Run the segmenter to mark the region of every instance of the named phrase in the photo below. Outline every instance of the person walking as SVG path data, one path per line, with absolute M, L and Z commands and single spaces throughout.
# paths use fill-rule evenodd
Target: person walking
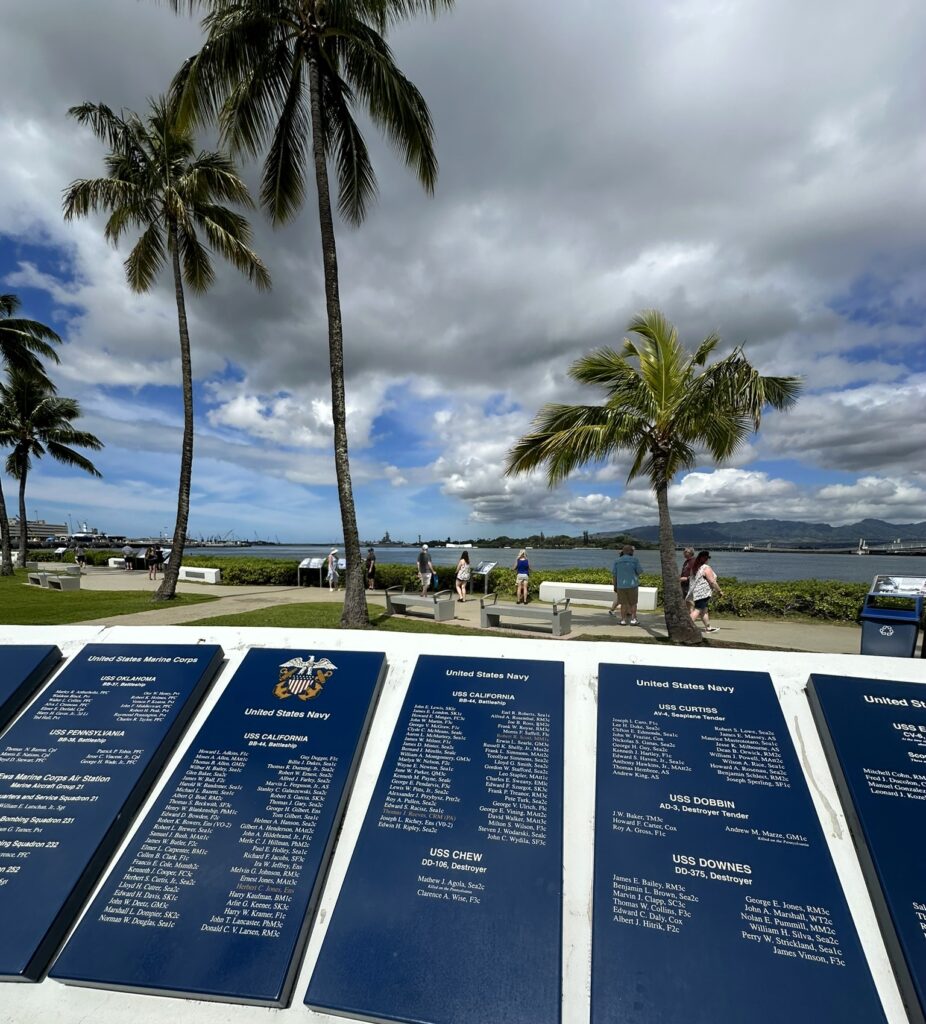
M 145 553 L 145 562 L 149 575 L 149 580 L 156 580 L 157 564 L 158 560 L 154 545 L 149 545 Z
M 525 549 L 521 549 L 518 554 L 516 561 L 513 567 L 516 571 L 517 599 L 516 603 L 528 604 L 528 593 L 530 569 L 529 561 L 526 555 Z
M 85 549 L 79 545 L 75 549 L 75 561 L 78 566 L 79 573 L 81 573 L 86 563 L 86 558 Z
M 164 552 L 159 543 L 154 546 L 156 562 L 155 569 L 155 579 L 157 579 L 158 572 L 160 572 L 163 578 L 165 561 Z
M 370 590 L 374 589 L 376 584 L 376 555 L 373 547 L 369 546 L 365 562 L 365 570 L 366 588 Z
M 694 605 L 691 611 L 692 622 L 696 622 L 699 617 L 703 620 L 705 632 L 716 632 L 718 628 L 710 625 L 709 606 L 712 595 L 724 596 L 719 586 L 716 575 L 713 570 L 708 564 L 711 556 L 709 551 L 701 550 L 692 565 L 688 601 Z
M 636 615 L 638 602 L 639 582 L 642 566 L 635 554 L 634 545 L 627 544 L 622 547 L 620 556 L 615 561 L 612 568 L 613 585 L 615 594 L 614 600 L 608 614 L 615 617 L 618 606 L 620 608 L 620 625 L 639 624 Z
M 471 578 L 471 569 L 468 551 L 463 550 L 456 568 L 455 583 L 457 594 L 461 603 L 466 601 L 467 586 Z
M 426 596 L 434 573 L 434 568 L 429 553 L 428 544 L 423 544 L 417 557 L 417 570 L 422 589 L 421 592 L 422 596 Z
M 338 549 L 333 547 L 330 552 L 327 559 L 327 580 L 330 591 L 335 591 L 339 586 L 338 561 L 337 557 Z
M 686 547 L 683 551 L 683 562 L 680 574 L 680 582 L 683 598 L 687 603 L 690 584 L 692 566 L 695 560 L 695 554 L 694 549 L 690 547 Z

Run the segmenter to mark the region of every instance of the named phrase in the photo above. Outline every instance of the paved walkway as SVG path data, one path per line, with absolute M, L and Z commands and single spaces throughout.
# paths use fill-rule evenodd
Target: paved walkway
M 341 603 L 344 591 L 331 593 L 326 588 L 304 587 L 211 585 L 183 582 L 177 586 L 180 593 L 206 593 L 219 599 L 205 604 L 177 607 L 168 606 L 126 615 L 89 620 L 84 624 L 117 625 L 179 625 L 197 620 L 258 610 L 282 604 L 331 601 Z M 853 624 L 802 623 L 785 620 L 726 619 L 714 616 L 711 622 L 720 629 L 711 635 L 712 640 L 734 644 L 823 653 L 859 653 L 860 629 Z M 573 604 L 573 629 L 566 641 L 585 635 L 625 640 L 666 637 L 663 613 L 642 613 L 639 626 L 620 626 L 603 608 Z M 82 578 L 82 587 L 89 590 L 124 591 L 155 590 L 160 582 L 149 581 L 145 571 L 128 572 L 89 566 Z M 479 628 L 479 600 L 475 597 L 456 605 L 455 625 Z M 539 625 L 534 629 L 502 623 L 504 631 L 520 635 L 551 639 L 549 631 Z M 383 591 L 368 592 L 369 604 L 385 608 Z

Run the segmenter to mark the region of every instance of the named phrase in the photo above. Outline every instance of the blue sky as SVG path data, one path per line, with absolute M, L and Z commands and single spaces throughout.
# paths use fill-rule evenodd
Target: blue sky
M 715 329 L 729 346 L 745 341 L 748 356 L 765 372 L 804 375 L 808 391 L 792 414 L 768 416 L 760 433 L 726 466 L 699 465 L 676 481 L 670 494 L 676 521 L 774 516 L 842 523 L 869 516 L 900 522 L 926 520 L 925 220 L 923 96 L 926 8 L 901 0 L 877 8 L 864 0 L 738 4 L 708 0 L 583 5 L 583 16 L 546 0 L 460 0 L 453 15 L 406 27 L 393 40 L 400 62 L 431 103 L 442 170 L 436 196 L 427 199 L 372 132 L 381 197 L 361 230 L 339 226 L 352 470 L 361 536 L 407 538 L 617 529 L 656 521 L 646 484 L 625 485 L 627 464 L 589 467 L 552 492 L 539 477 L 504 479 L 504 455 L 544 402 L 589 400 L 566 376 L 571 361 L 600 344 L 619 344 L 631 315 L 648 306 L 661 307 L 692 345 Z M 87 427 L 104 441 L 98 481 L 44 461 L 29 476 L 28 515 L 123 533 L 169 533 L 175 508 L 181 419 L 175 307 L 169 281 L 141 298 L 127 291 L 119 253 L 105 245 L 97 221 L 63 224 L 60 193 L 73 178 L 102 174 L 102 147 L 64 116 L 68 106 L 87 99 L 141 110 L 200 41 L 198 26 L 155 2 L 48 0 L 8 11 L 0 44 L 5 83 L 0 99 L 0 290 L 19 293 L 26 313 L 53 325 L 65 339 L 54 377 L 61 392 L 81 400 Z M 310 204 L 298 221 L 276 232 L 254 213 L 255 245 L 273 273 L 274 291 L 263 296 L 225 270 L 209 296 L 189 299 L 198 428 L 190 527 L 192 534 L 292 540 L 340 540 L 332 457 L 325 326 L 317 233 Z

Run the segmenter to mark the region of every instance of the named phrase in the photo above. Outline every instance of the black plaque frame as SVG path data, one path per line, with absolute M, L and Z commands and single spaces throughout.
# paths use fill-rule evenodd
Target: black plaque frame
M 817 680 L 829 678 L 820 674 L 811 674 L 807 689 L 807 695 L 831 772 L 835 782 L 883 939 L 900 993 L 911 1024 L 926 1024 L 926 1012 L 907 959 L 907 955 L 884 890 L 885 881 L 875 862 L 869 843 L 869 836 L 855 802 L 816 684 Z M 867 683 L 875 690 L 886 685 L 884 680 L 858 679 L 840 679 L 840 682 L 853 686 Z M 912 683 L 887 684 L 912 688 L 917 687 L 922 700 L 926 701 L 926 686 Z M 910 841 L 917 842 L 913 836 Z

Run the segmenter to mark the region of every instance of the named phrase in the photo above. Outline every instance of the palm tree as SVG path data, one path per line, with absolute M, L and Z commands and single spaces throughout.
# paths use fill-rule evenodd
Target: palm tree
M 762 376 L 752 367 L 739 346 L 726 357 L 706 367 L 707 359 L 721 341 L 713 332 L 690 355 L 680 343 L 675 327 L 657 310 L 647 310 L 633 319 L 627 328 L 638 340 L 625 339 L 621 352 L 606 347 L 578 359 L 568 371 L 575 381 L 603 388 L 607 396 L 605 404 L 583 406 L 547 405 L 539 412 L 530 431 L 510 450 L 505 473 L 513 476 L 545 465 L 550 488 L 565 479 L 575 468 L 626 451 L 634 456 L 627 482 L 646 474 L 657 499 L 665 616 L 669 636 L 675 643 L 700 643 L 701 635 L 690 621 L 678 582 L 679 574 L 668 502 L 668 486 L 679 471 L 694 466 L 698 447 L 705 449 L 717 463 L 724 461 L 760 426 L 762 411 L 768 406 L 780 410 L 792 407 L 803 386 L 799 378 Z
M 207 9 L 202 23 L 208 37 L 201 52 L 184 63 L 173 84 L 184 114 L 196 120 L 216 120 L 232 149 L 256 156 L 266 149 L 260 199 L 275 226 L 294 218 L 303 204 L 309 167 L 314 169 L 321 237 L 327 313 L 335 467 L 347 565 L 342 625 L 360 629 L 368 626 L 362 561 L 350 473 L 346 418 L 343 342 L 336 244 L 329 185 L 328 160 L 332 162 L 337 179 L 339 212 L 349 223 L 359 226 L 376 191 L 376 179 L 364 139 L 354 118 L 361 107 L 392 143 L 428 193 L 433 191 L 437 174 L 430 114 L 422 95 L 398 68 L 385 38 L 389 26 L 420 13 L 436 14 L 453 6 L 453 0 L 167 0 L 175 10 Z
M 37 321 L 16 317 L 21 304 L 16 294 L 0 294 L 0 362 L 10 369 L 19 368 L 44 377 L 44 370 L 38 356 L 58 362 L 59 358 L 51 344 L 60 344 L 61 339 L 52 329 Z M 0 576 L 10 576 L 13 572 L 9 525 L 2 487 L 0 482 Z M 21 532 L 26 528 L 23 523 Z
M 167 600 L 174 597 L 187 534 L 193 454 L 194 413 L 191 356 L 184 285 L 201 295 L 215 281 L 210 249 L 224 257 L 262 290 L 271 287 L 267 269 L 250 247 L 251 229 L 245 217 L 221 204 L 229 202 L 252 208 L 252 200 L 231 159 L 220 152 L 196 152 L 192 131 L 179 123 L 173 108 L 163 96 L 151 101 L 146 119 L 127 111 L 118 115 L 105 105 L 87 103 L 71 108 L 69 114 L 96 134 L 109 148 L 106 178 L 76 180 L 64 191 L 64 215 L 67 220 L 101 210 L 109 214 L 104 236 L 116 246 L 125 232 L 134 227 L 142 232 L 124 263 L 128 282 L 134 292 L 149 292 L 168 259 L 171 266 L 178 317 L 184 420 L 177 508 L 170 561 L 156 599 Z
M 54 387 L 48 379 L 20 369 L 10 369 L 5 383 L 0 383 L 0 447 L 11 448 L 5 464 L 6 474 L 19 481 L 19 564 L 24 566 L 27 556 L 26 481 L 33 459 L 40 459 L 47 454 L 64 465 L 78 468 L 97 477 L 102 476 L 90 460 L 75 450 L 73 446 L 98 450 L 104 446 L 94 434 L 74 428 L 73 422 L 81 416 L 77 400 L 57 396 Z

